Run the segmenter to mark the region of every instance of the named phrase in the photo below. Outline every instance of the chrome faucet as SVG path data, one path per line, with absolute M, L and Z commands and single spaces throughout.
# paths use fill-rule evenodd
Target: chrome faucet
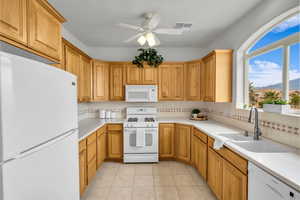
M 261 138 L 259 138 L 262 134 L 260 129 L 259 126 L 258 113 L 258 109 L 253 107 L 252 106 L 250 112 L 248 122 L 251 123 L 252 119 L 252 115 L 253 111 L 255 112 L 254 127 L 254 140 L 258 140 Z

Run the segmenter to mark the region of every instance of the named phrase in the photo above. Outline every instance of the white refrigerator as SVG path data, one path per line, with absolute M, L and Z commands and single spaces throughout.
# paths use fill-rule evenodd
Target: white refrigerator
M 76 77 L 69 73 L 43 63 L 6 53 L 0 51 L 0 167 L 0 200 L 79 200 L 79 178 L 78 145 L 77 102 L 77 84 Z

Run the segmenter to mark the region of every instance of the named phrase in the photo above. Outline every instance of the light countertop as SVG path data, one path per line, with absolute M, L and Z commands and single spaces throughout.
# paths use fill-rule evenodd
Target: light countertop
M 299 149 L 292 148 L 285 145 L 281 145 L 285 151 L 274 151 L 258 152 L 250 151 L 240 146 L 228 139 L 225 139 L 223 136 L 227 134 L 237 134 L 239 135 L 244 133 L 244 130 L 240 129 L 214 121 L 210 120 L 206 121 L 196 121 L 180 118 L 158 118 L 158 123 L 179 123 L 183 124 L 192 125 L 196 128 L 200 130 L 210 136 L 216 139 L 221 139 L 224 141 L 224 145 L 240 155 L 249 161 L 255 164 L 279 179 L 292 187 L 300 192 L 300 158 Z M 103 120 L 99 119 L 90 118 L 79 121 L 79 140 L 83 139 L 107 123 L 123 123 L 124 119 Z M 271 144 L 280 145 L 273 141 L 263 138 L 262 141 Z

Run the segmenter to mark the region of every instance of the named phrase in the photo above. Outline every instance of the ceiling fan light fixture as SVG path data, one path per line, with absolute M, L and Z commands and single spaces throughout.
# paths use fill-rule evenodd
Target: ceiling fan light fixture
M 137 41 L 142 47 L 146 42 L 147 41 L 145 37 L 145 35 L 144 37 L 143 35 L 139 37 Z
M 149 46 L 152 47 L 156 45 L 155 36 L 154 37 L 153 33 L 150 32 L 145 35 L 147 36 L 145 36 Z

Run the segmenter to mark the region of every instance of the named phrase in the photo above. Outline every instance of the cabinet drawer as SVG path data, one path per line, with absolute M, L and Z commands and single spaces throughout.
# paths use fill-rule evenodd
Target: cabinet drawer
M 86 139 L 85 139 L 79 142 L 79 152 L 81 152 L 86 149 L 87 145 L 86 147 Z
M 196 137 L 201 138 L 199 139 L 205 143 L 207 143 L 208 137 L 208 136 L 199 130 L 195 128 L 194 129 L 193 133 Z
M 87 166 L 87 175 L 88 183 L 90 183 L 93 178 L 96 174 L 97 168 L 96 157 L 90 161 Z
M 107 125 L 107 130 L 110 131 L 122 131 L 123 126 L 121 125 L 123 124 L 111 124 Z
M 226 147 L 224 147 L 219 150 L 213 150 L 219 154 L 233 165 L 237 168 L 243 173 L 246 174 L 248 173 L 248 161 L 236 153 Z M 208 137 L 208 146 L 213 149 L 214 138 Z

